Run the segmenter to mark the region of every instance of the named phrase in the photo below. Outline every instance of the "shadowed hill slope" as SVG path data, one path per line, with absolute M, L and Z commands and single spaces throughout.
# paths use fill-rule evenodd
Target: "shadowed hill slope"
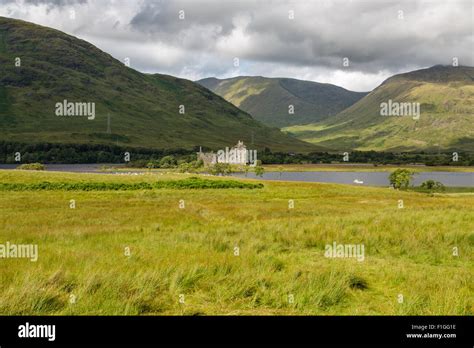
M 197 81 L 202 85 L 221 96 L 241 109 L 249 113 L 255 118 L 267 125 L 279 127 L 312 123 L 322 120 L 334 115 L 355 103 L 368 93 L 362 92 L 353 92 L 334 85 L 286 78 L 241 77 L 220 80 L 215 78 L 209 78 Z M 294 114 L 289 113 L 290 104 L 294 109 Z
M 255 148 L 268 148 L 281 151 L 314 151 L 317 147 L 298 140 L 264 125 L 207 89 L 190 81 L 160 74 L 143 74 L 126 66 L 106 53 L 87 42 L 53 29 L 18 20 L 0 17 L 0 122 L 1 140 L 35 143 L 45 142 L 87 144 L 114 144 L 133 147 L 164 148 L 190 148 L 200 145 L 215 148 L 232 145 L 241 140 L 250 143 L 253 138 Z M 65 101 L 95 103 L 96 118 L 55 116 L 56 104 Z M 111 132 L 107 132 L 108 114 L 111 121 Z M 184 114 L 180 114 L 180 106 L 184 106 Z

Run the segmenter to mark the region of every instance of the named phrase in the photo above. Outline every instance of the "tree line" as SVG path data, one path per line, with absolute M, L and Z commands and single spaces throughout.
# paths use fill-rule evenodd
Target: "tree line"
M 45 143 L 29 144 L 4 141 L 0 141 L 0 163 L 6 164 L 23 163 L 31 163 L 35 162 L 49 164 L 59 163 L 64 164 L 89 163 L 122 163 L 129 162 L 130 166 L 145 167 L 150 163 L 168 162 L 170 165 L 175 163 L 196 161 L 196 154 L 199 150 L 198 146 L 192 149 L 164 149 L 132 148 L 113 145 L 93 144 L 63 144 Z M 400 153 L 368 151 L 336 152 L 314 152 L 305 154 L 297 153 L 274 152 L 266 148 L 258 153 L 258 158 L 262 164 L 296 164 L 367 163 L 377 165 L 391 164 L 395 165 L 412 164 L 423 164 L 431 166 L 443 165 L 462 166 L 474 166 L 474 153 L 458 152 L 455 157 L 452 152 L 435 153 L 423 152 L 406 152 Z M 211 149 L 203 147 L 203 152 Z M 128 152 L 129 158 L 125 157 Z M 162 161 L 165 157 L 167 161 Z

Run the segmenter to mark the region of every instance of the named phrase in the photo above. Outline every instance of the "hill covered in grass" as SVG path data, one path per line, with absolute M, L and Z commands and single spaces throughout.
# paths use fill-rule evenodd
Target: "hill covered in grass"
M 273 78 L 244 76 L 226 79 L 208 78 L 196 81 L 200 84 L 221 96 L 265 124 L 278 127 L 306 124 L 322 120 L 334 115 L 355 103 L 368 93 L 362 92 L 355 92 L 333 85 L 287 78 Z M 289 114 L 289 105 L 294 106 L 294 114 Z
M 268 147 L 273 150 L 306 152 L 318 149 L 313 145 L 305 143 L 255 121 L 252 117 L 203 87 L 190 81 L 160 74 L 143 74 L 126 66 L 106 53 L 87 42 L 53 29 L 14 19 L 0 17 L 0 140 L 29 143 L 111 144 L 129 147 L 160 148 L 191 148 L 198 146 L 217 148 L 234 145 L 239 139 L 256 148 Z M 56 116 L 56 104 L 65 101 L 76 103 L 95 103 L 95 118 Z M 108 115 L 110 115 L 110 133 L 108 129 Z
M 438 66 L 397 75 L 390 78 L 361 100 L 332 118 L 310 125 L 290 127 L 284 129 L 303 140 L 334 149 L 343 150 L 410 151 L 474 151 L 474 67 L 456 66 Z M 401 103 L 419 103 L 420 109 L 419 118 L 408 116 L 381 116 L 381 104 L 390 101 Z

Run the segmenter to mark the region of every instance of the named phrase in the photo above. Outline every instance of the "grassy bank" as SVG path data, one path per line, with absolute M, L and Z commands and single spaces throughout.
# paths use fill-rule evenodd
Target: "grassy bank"
M 264 169 L 267 171 L 276 172 L 284 171 L 285 172 L 318 171 L 334 171 L 379 172 L 391 172 L 399 168 L 403 168 L 408 169 L 414 172 L 430 172 L 434 171 L 453 172 L 474 172 L 474 166 L 434 166 L 412 165 L 384 165 L 362 164 L 289 164 L 285 165 L 264 165 Z
M 400 192 L 384 188 L 308 183 L 265 182 L 265 187 L 256 190 L 216 189 L 174 189 L 119 191 L 3 191 L 0 195 L 1 222 L 0 243 L 37 244 L 40 254 L 37 262 L 22 259 L 0 258 L 0 314 L 96 314 L 100 315 L 195 314 L 400 314 L 405 315 L 474 314 L 473 257 L 474 242 L 473 195 L 430 195 L 414 192 Z M 155 183 L 161 180 L 182 180 L 190 176 L 180 174 L 109 175 L 14 171 L 0 171 L 0 182 L 20 183 L 61 182 Z M 365 259 L 324 257 L 325 244 L 364 244 Z M 458 247 L 459 256 L 453 256 L 453 247 Z M 70 208 L 70 199 L 75 200 L 75 209 Z M 294 202 L 294 209 L 289 209 L 289 200 Z M 400 198 L 405 206 L 398 208 Z
M 249 189 L 262 188 L 264 184 L 258 183 L 251 183 L 232 180 L 207 180 L 194 177 L 178 180 L 160 180 L 152 183 L 148 182 L 136 182 L 132 183 L 114 182 L 52 182 L 46 181 L 31 183 L 6 183 L 0 182 L 0 191 L 91 191 L 117 191 L 167 189 L 230 189 L 234 188 Z
M 423 193 L 428 194 L 449 194 L 458 193 L 473 194 L 474 192 L 474 187 L 444 187 L 443 190 L 438 191 L 434 190 L 431 190 L 420 187 L 410 187 L 409 190 L 411 191 Z

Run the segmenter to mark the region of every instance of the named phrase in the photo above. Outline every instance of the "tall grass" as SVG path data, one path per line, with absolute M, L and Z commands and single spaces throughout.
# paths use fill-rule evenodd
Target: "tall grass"
M 47 182 L 49 181 L 30 183 L 4 183 L 0 182 L 0 191 L 46 191 L 54 190 L 77 191 L 110 191 L 141 190 L 162 189 L 166 188 L 171 189 L 219 189 L 240 188 L 249 189 L 262 188 L 264 184 L 258 183 L 249 183 L 232 180 L 209 180 L 192 177 L 181 180 L 164 180 L 153 182 L 136 182 L 132 183 L 116 182 Z
M 474 315 L 473 259 L 474 243 L 473 195 L 428 195 L 384 189 L 325 184 L 268 182 L 260 190 L 211 189 L 205 190 L 173 189 L 125 191 L 4 191 L 0 193 L 1 224 L 0 243 L 38 243 L 39 257 L 37 262 L 21 259 L 0 259 L 0 314 L 143 315 L 269 314 L 326 315 L 383 314 Z M 98 181 L 123 183 L 152 182 L 171 177 L 156 175 L 138 177 L 28 172 L 18 172 L 20 182 L 33 184 L 46 179 L 52 182 Z M 332 259 L 324 257 L 324 246 L 333 242 L 365 245 L 365 260 L 360 262 L 353 258 Z M 14 174 L 0 171 L 0 181 L 4 182 Z M 399 199 L 405 201 L 403 210 L 396 207 Z M 76 201 L 75 210 L 69 207 L 70 198 Z M 287 208 L 289 199 L 294 200 L 294 209 Z M 453 256 L 453 246 L 458 246 L 459 256 Z M 397 302 L 402 293 L 404 302 Z M 180 208 L 180 199 L 186 203 Z

